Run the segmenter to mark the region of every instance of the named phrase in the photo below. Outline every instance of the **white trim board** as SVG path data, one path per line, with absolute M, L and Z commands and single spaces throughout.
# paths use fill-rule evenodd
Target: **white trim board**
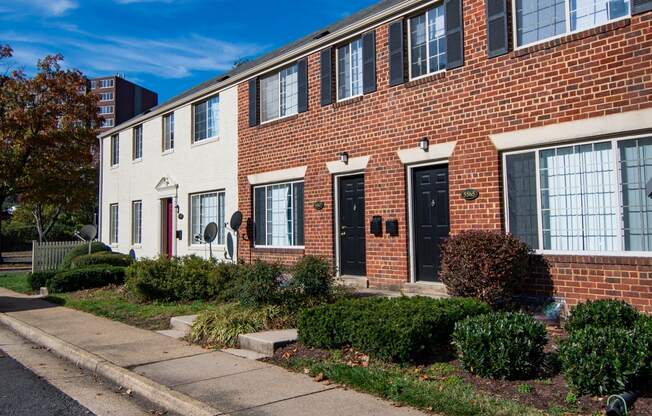
M 304 178 L 307 170 L 307 166 L 298 167 L 273 171 L 250 175 L 247 178 L 251 185 L 258 185 L 288 181 Z
M 594 137 L 645 129 L 652 129 L 652 109 L 646 109 L 615 114 L 605 116 L 561 123 L 545 126 L 491 135 L 489 136 L 496 149 L 500 151 L 539 146 Z
M 362 157 L 350 158 L 347 164 L 339 160 L 336 161 L 326 162 L 327 168 L 330 174 L 339 174 L 352 172 L 361 171 L 365 170 L 367 166 L 371 156 L 364 156 Z
M 419 163 L 424 163 L 449 159 L 453 154 L 457 141 L 453 141 L 429 146 L 429 150 L 427 151 L 417 148 L 398 150 L 397 153 L 401 161 L 405 165 Z

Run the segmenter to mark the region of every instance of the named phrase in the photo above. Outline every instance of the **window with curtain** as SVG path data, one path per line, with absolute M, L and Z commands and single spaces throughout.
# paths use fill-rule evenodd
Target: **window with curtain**
M 132 245 L 137 245 L 142 244 L 142 201 L 132 201 Z
M 133 151 L 132 155 L 133 160 L 137 160 L 142 159 L 143 153 L 143 126 L 139 125 L 133 128 Z
M 303 207 L 304 186 L 303 182 L 295 182 L 263 186 L 254 188 L 254 208 L 255 240 L 256 246 L 287 247 L 300 247 L 304 245 L 303 219 L 304 215 Z
M 203 140 L 217 137 L 219 134 L 219 96 L 216 96 L 194 105 L 194 128 L 193 141 L 198 142 Z
M 517 46 L 522 46 L 534 43 L 565 34 L 595 27 L 630 15 L 630 0 L 515 0 L 514 7 Z
M 111 204 L 109 207 L 109 236 L 110 244 L 118 244 L 118 240 L 119 234 L 118 236 L 119 226 L 119 217 L 118 204 Z
M 362 43 L 362 39 L 358 39 L 337 49 L 337 83 L 338 99 L 341 100 L 362 95 L 363 91 L 363 66 Z
M 168 151 L 174 149 L 174 123 L 175 125 L 174 117 L 174 113 L 171 113 L 163 116 L 163 151 Z
M 260 79 L 260 101 L 261 121 L 265 122 L 299 113 L 298 112 L 298 66 L 295 64 L 265 77 Z
M 409 25 L 410 77 L 415 78 L 446 69 L 445 9 L 442 1 L 441 3 L 422 14 L 413 17 L 409 19 Z
M 652 177 L 652 138 L 637 138 L 570 145 L 509 154 L 505 155 L 505 173 L 508 231 L 536 249 L 566 252 L 585 252 L 652 251 L 652 201 L 644 195 L 646 180 Z
M 225 238 L 225 231 L 224 227 L 225 221 L 225 192 L 207 192 L 209 193 L 193 194 L 190 198 L 190 208 L 191 216 L 190 220 L 191 228 L 191 244 L 205 244 L 203 237 L 206 226 L 214 221 L 218 226 L 218 235 L 214 243 L 220 245 L 224 244 Z
M 112 135 L 110 139 L 111 150 L 110 157 L 110 162 L 111 166 L 115 166 L 119 164 L 119 136 L 117 135 Z

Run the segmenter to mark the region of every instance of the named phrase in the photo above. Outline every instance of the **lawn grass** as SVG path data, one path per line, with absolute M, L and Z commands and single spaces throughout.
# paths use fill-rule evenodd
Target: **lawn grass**
M 131 300 L 117 288 L 104 288 L 84 291 L 51 295 L 47 299 L 54 303 L 118 321 L 144 329 L 155 330 L 167 329 L 169 325 L 169 319 L 174 316 L 191 315 L 207 309 L 219 308 L 219 305 L 211 302 L 198 301 L 191 303 L 165 303 L 161 302 L 139 303 Z
M 28 283 L 28 278 L 27 280 L 28 273 L 6 273 L 0 272 L 0 286 L 16 292 L 23 293 L 32 293 L 32 289 Z

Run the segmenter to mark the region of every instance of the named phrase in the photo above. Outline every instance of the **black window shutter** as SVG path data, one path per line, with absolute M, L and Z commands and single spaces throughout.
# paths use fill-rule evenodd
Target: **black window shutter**
M 298 112 L 301 113 L 308 111 L 308 89 L 307 58 L 303 58 L 297 62 L 298 72 Z
M 323 106 L 331 104 L 333 100 L 333 92 L 332 59 L 332 48 L 327 48 L 321 52 L 321 57 L 320 61 L 321 69 L 320 67 L 321 79 L 321 105 Z
M 249 80 L 249 127 L 253 127 L 258 125 L 258 78 L 253 79 Z
M 389 40 L 388 44 L 389 50 L 389 82 L 390 86 L 393 86 L 401 84 L 405 81 L 404 46 L 404 28 L 403 20 L 397 20 L 389 24 Z
M 298 182 L 293 185 L 294 203 L 294 224 L 296 236 L 295 245 L 302 246 L 304 245 L 304 182 Z
M 652 0 L 633 0 L 632 10 L 632 14 L 634 15 L 646 12 L 648 11 L 652 11 Z
M 488 57 L 491 58 L 506 54 L 508 51 L 508 36 L 507 13 L 507 7 L 506 0 L 487 0 L 486 6 L 487 18 L 487 29 L 488 51 Z
M 265 216 L 266 212 L 265 208 L 266 200 L 265 194 L 266 188 L 264 187 L 254 188 L 254 203 L 255 207 L 254 216 L 254 227 L 255 245 L 266 245 L 266 220 Z
M 375 30 L 362 35 L 363 63 L 363 93 L 366 94 L 376 91 L 376 58 L 375 35 Z
M 462 0 L 445 0 L 445 22 L 446 32 L 447 54 L 447 69 L 453 69 L 462 66 L 464 63 L 464 56 L 463 25 Z
M 532 152 L 516 154 L 507 156 L 506 161 L 507 187 L 508 198 L 509 232 L 527 244 L 534 249 L 539 249 L 537 198 L 535 153 Z

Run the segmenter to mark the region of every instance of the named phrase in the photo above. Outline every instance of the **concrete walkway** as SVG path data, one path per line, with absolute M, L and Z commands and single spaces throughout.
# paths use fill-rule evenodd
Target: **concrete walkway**
M 412 409 L 395 407 L 388 403 L 371 396 L 316 382 L 307 376 L 293 373 L 272 365 L 235 356 L 223 352 L 206 350 L 159 334 L 49 303 L 45 301 L 0 288 L 0 311 L 18 325 L 37 330 L 41 338 L 50 336 L 80 349 L 109 363 L 152 381 L 153 386 L 167 387 L 182 398 L 186 396 L 206 404 L 207 409 L 215 409 L 215 414 L 256 416 L 271 415 L 334 415 L 343 416 L 350 415 L 401 416 L 424 414 Z M 150 401 L 154 397 L 144 397 Z M 157 394 L 154 387 L 152 395 Z

